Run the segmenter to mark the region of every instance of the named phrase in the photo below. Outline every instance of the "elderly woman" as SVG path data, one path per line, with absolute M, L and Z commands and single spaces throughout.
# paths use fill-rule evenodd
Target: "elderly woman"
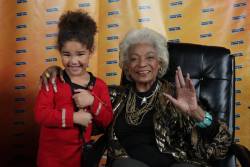
M 109 132 L 108 150 L 109 164 L 114 167 L 121 167 L 125 166 L 138 167 L 184 167 L 210 166 L 214 160 L 224 158 L 231 143 L 231 137 L 225 125 L 213 117 L 210 111 L 205 111 L 198 103 L 195 90 L 188 73 L 185 79 L 179 66 L 177 69 L 175 78 L 176 82 L 175 86 L 168 82 L 161 79 L 168 67 L 169 60 L 166 39 L 160 34 L 148 28 L 144 28 L 130 31 L 125 37 L 120 46 L 120 66 L 130 82 L 122 88 L 111 91 L 113 105 L 113 109 L 115 116 Z
M 202 109 L 198 104 L 195 90 L 189 75 L 184 79 L 180 67 L 177 68 L 175 77 L 176 83 L 175 87 L 166 81 L 160 79 L 165 73 L 168 67 L 169 60 L 166 39 L 160 34 L 150 29 L 144 28 L 145 29 L 133 30 L 128 33 L 120 45 L 120 65 L 130 83 L 124 87 L 122 92 L 113 92 L 113 108 L 115 115 L 110 131 L 110 137 L 108 150 L 108 154 L 113 162 L 113 166 L 132 166 L 131 164 L 135 163 L 139 165 L 135 160 L 142 162 L 146 165 L 152 167 L 183 166 L 208 166 L 212 160 L 224 158 L 231 143 L 231 137 L 225 126 L 213 117 L 211 113 Z

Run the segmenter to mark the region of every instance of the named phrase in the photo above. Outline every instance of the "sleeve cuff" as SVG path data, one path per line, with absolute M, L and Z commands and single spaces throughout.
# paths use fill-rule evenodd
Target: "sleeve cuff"
M 205 128 L 210 126 L 212 124 L 213 118 L 211 114 L 205 111 L 205 116 L 203 120 L 204 121 L 198 122 L 197 121 L 196 125 L 201 128 Z
M 217 119 L 213 119 L 210 126 L 209 126 L 205 128 L 199 128 L 201 132 L 201 134 L 209 139 L 211 139 L 218 133 L 220 125 Z
M 73 127 L 73 111 L 68 108 L 64 107 L 66 108 L 62 108 L 61 111 L 61 121 L 62 119 L 61 123 L 61 126 L 62 128 Z
M 92 107 L 92 113 L 96 116 L 98 116 L 100 113 L 103 105 L 101 101 L 100 102 L 99 98 L 94 95 L 94 101 Z

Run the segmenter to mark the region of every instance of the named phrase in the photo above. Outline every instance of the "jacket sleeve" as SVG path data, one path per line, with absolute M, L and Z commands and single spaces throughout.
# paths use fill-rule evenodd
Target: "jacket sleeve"
M 35 114 L 35 121 L 42 126 L 49 127 L 64 128 L 73 127 L 73 107 L 69 105 L 66 105 L 61 108 L 56 107 L 55 102 L 55 93 L 51 90 L 54 90 L 50 84 L 49 87 L 50 91 L 46 91 L 44 86 L 42 87 L 37 96 L 34 110 Z
M 108 88 L 106 84 L 102 81 L 99 80 L 99 82 L 96 82 L 96 87 L 92 92 L 93 97 L 94 95 L 94 100 L 93 104 L 91 108 L 91 111 L 97 124 L 98 124 L 105 128 L 111 123 L 113 116 L 112 108 L 109 93 Z
M 212 124 L 208 127 L 203 129 L 204 128 L 198 128 L 198 130 L 200 133 L 202 140 L 205 141 L 203 144 L 205 149 L 202 151 L 204 156 L 208 160 L 222 159 L 225 158 L 228 152 L 229 148 L 232 143 L 232 137 L 228 130 L 228 129 L 225 123 L 222 122 L 215 118 L 213 118 L 213 120 Z

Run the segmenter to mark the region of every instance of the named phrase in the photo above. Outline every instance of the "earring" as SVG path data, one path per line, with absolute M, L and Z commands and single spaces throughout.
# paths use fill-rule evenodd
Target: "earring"
M 161 66 L 158 71 L 159 75 L 161 75 L 163 70 L 163 68 Z

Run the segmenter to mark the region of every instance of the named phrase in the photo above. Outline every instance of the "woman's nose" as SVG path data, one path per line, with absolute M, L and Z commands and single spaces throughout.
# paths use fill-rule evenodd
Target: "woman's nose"
M 139 66 L 145 66 L 146 64 L 146 60 L 144 58 L 140 58 L 139 61 Z

